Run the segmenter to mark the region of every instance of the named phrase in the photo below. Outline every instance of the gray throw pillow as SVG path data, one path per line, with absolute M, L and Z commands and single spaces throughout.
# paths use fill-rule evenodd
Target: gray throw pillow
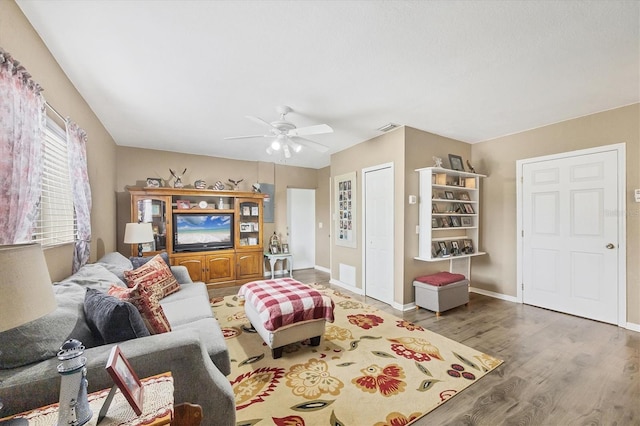
M 87 322 L 93 333 L 99 335 L 105 344 L 115 343 L 150 335 L 137 308 L 129 302 L 121 300 L 115 297 L 91 288 L 87 288 L 84 303 L 84 310 Z

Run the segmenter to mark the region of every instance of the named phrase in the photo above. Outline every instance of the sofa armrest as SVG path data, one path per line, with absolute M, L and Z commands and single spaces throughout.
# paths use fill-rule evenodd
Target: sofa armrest
M 203 424 L 235 426 L 235 403 L 234 394 L 229 381 L 215 366 L 201 343 L 197 332 L 193 330 L 180 330 L 182 331 L 154 335 L 118 343 L 120 348 L 136 373 L 141 378 L 170 371 L 174 379 L 174 404 L 189 402 L 202 405 L 204 418 Z M 0 411 L 0 417 L 6 416 L 57 402 L 59 398 L 60 380 L 56 367 L 59 362 L 56 357 L 16 369 L 0 371 L 0 399 L 5 405 Z M 105 345 L 85 350 L 87 377 L 89 384 L 88 391 L 91 392 L 111 387 L 114 383 L 104 368 L 113 345 Z
M 175 265 L 170 267 L 172 272 L 179 284 L 189 283 L 193 282 L 188 272 L 188 270 L 185 266 L 179 265 Z

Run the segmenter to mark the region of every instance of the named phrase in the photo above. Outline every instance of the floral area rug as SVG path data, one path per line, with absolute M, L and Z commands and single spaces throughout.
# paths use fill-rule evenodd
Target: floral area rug
M 332 297 L 335 304 L 335 323 L 326 323 L 325 333 L 319 346 L 310 346 L 308 341 L 287 345 L 280 359 L 272 360 L 271 351 L 258 334 L 251 330 L 241 302 L 234 296 L 211 299 L 212 308 L 223 330 L 230 353 L 232 370 L 229 376 L 236 398 L 237 425 L 356 425 L 399 426 L 409 424 L 432 410 L 469 386 L 500 365 L 502 361 L 384 312 L 323 286 L 311 285 Z

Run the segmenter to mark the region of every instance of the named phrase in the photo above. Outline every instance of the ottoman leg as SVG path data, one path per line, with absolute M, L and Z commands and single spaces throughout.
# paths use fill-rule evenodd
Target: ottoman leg
M 310 339 L 310 345 L 313 346 L 320 346 L 321 336 L 315 336 Z
M 273 359 L 277 359 L 281 357 L 283 352 L 283 347 L 279 347 L 277 348 L 273 348 L 272 351 L 272 357 Z

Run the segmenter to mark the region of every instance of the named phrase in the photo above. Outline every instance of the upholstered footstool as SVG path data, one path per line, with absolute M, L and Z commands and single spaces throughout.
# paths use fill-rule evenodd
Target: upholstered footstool
M 292 278 L 282 278 L 280 279 L 254 281 L 241 286 L 238 295 L 245 300 L 244 306 L 246 315 L 253 327 L 272 351 L 272 357 L 276 359 L 281 357 L 284 346 L 295 342 L 311 339 L 311 346 L 319 345 L 324 331 L 326 322 L 334 322 L 333 314 L 334 304 L 331 298 L 308 286 Z
M 436 312 L 436 316 L 439 316 L 441 312 L 469 303 L 469 281 L 461 274 L 454 274 L 447 272 L 440 272 L 435 274 L 418 277 L 412 282 L 415 289 L 415 302 L 417 306 Z

